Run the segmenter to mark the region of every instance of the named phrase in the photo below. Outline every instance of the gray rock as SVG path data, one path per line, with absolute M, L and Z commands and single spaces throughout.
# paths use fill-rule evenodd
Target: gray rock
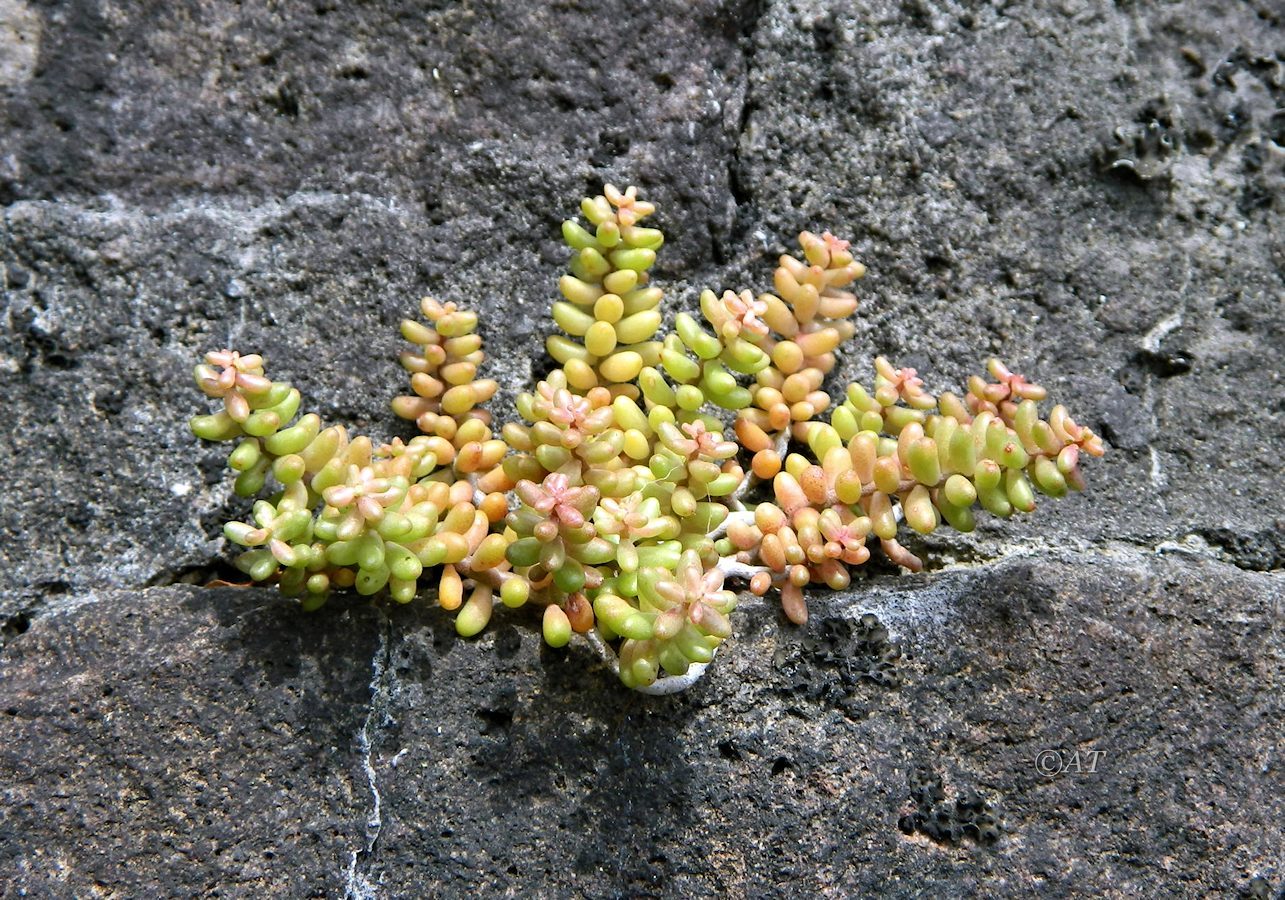
M 1146 449 L 1155 438 L 1158 430 L 1154 418 L 1140 398 L 1127 392 L 1119 386 L 1113 386 L 1112 394 L 1102 399 L 1101 418 L 1103 436 L 1115 448 L 1134 451 Z
M 512 886 L 541 895 L 917 896 L 930 884 L 952 894 L 1083 896 L 1210 895 L 1233 893 L 1257 874 L 1280 884 L 1285 782 L 1281 746 L 1281 580 L 1188 556 L 1133 553 L 1020 557 L 978 568 L 864 581 L 847 594 L 816 597 L 807 629 L 790 628 L 778 611 L 757 603 L 739 615 L 737 633 L 696 688 L 674 698 L 647 698 L 625 691 L 579 646 L 556 652 L 543 647 L 527 611 L 507 614 L 479 641 L 462 641 L 436 610 L 355 605 L 307 616 L 266 591 L 186 587 L 102 591 L 74 609 L 38 618 L 0 659 L 0 775 L 4 788 L 3 842 L 10 889 L 44 895 L 228 892 L 413 896 L 501 893 Z M 923 770 L 944 782 L 937 810 L 954 823 L 970 819 L 957 808 L 974 794 L 998 823 L 998 841 L 987 846 L 964 829 L 940 842 L 898 826 L 917 809 L 908 782 Z M 861 613 L 877 614 L 901 649 L 893 688 L 865 676 L 869 648 L 849 623 Z
M 85 593 L 76 606 L 40 617 L 20 638 L 7 645 L 0 666 L 3 675 L 0 764 L 4 804 L 0 850 L 6 893 L 77 897 L 101 891 L 117 895 L 236 893 L 319 897 L 334 892 L 364 834 L 369 795 L 363 762 L 353 743 L 369 716 L 371 665 L 385 632 L 379 612 L 365 607 L 327 617 L 301 617 L 266 591 L 205 590 L 189 587 Z
M 38 893 L 442 893 L 519 883 L 557 894 L 912 894 L 934 885 L 949 893 L 1222 894 L 1282 882 L 1280 742 L 1258 722 L 1278 721 L 1285 399 L 1278 356 L 1285 343 L 1281 21 L 1270 3 L 1137 5 L 783 2 L 391 4 L 204 5 L 199 9 L 0 0 L 0 451 L 0 609 L 3 677 L 5 885 Z M 502 419 L 544 365 L 541 343 L 563 262 L 556 224 L 604 180 L 637 184 L 657 203 L 668 241 L 658 269 L 674 307 L 694 309 L 699 288 L 768 287 L 773 260 L 803 227 L 848 235 L 867 266 L 856 339 L 835 380 L 867 379 L 876 352 L 916 365 L 935 391 L 953 387 L 997 353 L 1115 444 L 1087 470 L 1089 491 L 966 536 L 937 533 L 918 548 L 941 573 L 908 579 L 877 568 L 854 594 L 810 600 L 823 617 L 875 607 L 912 650 L 895 691 L 867 682 L 836 697 L 830 659 L 763 610 L 742 616 L 736 641 L 691 695 L 664 703 L 623 694 L 581 653 L 540 652 L 525 626 L 500 626 L 477 644 L 456 641 L 435 612 L 351 606 L 303 620 L 270 594 L 190 588 L 228 571 L 220 523 L 241 514 L 216 450 L 191 438 L 185 420 L 205 407 L 188 374 L 200 352 L 230 343 L 262 352 L 320 414 L 380 437 L 410 434 L 386 406 L 403 385 L 395 326 L 425 292 L 480 308 Z M 994 848 L 902 835 L 910 773 L 923 764 L 943 777 L 946 803 L 976 787 L 1004 828 Z M 1109 774 L 1032 771 L 1040 751 L 1103 750 Z M 383 804 L 374 834 L 367 761 Z

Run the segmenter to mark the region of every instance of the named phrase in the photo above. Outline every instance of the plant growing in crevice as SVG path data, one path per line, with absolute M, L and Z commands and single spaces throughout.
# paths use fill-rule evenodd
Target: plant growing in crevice
M 222 408 L 191 420 L 192 432 L 206 440 L 236 442 L 228 458 L 238 496 L 256 497 L 250 521 L 226 524 L 225 538 L 243 548 L 235 564 L 255 581 L 274 581 L 307 609 L 318 609 L 335 588 L 411 602 L 429 585 L 464 637 L 479 634 L 501 606 L 539 608 L 545 642 L 559 648 L 581 634 L 629 687 L 661 694 L 691 685 L 731 633 L 736 582 L 760 597 L 775 590 L 790 621 L 807 621 L 805 588 L 814 583 L 842 590 L 876 547 L 896 564 L 917 571 L 923 564 L 901 541 L 904 526 L 925 535 L 943 524 L 969 532 L 978 507 L 1001 518 L 1034 510 L 1037 492 L 1057 498 L 1082 487 L 1081 456 L 1103 454 L 1102 442 L 1058 405 L 1042 418 L 1044 391 L 993 359 L 962 395 L 930 396 L 916 372 L 876 359 L 873 385 L 847 384 L 837 402 L 825 389 L 858 301 L 848 288 L 865 274 L 844 240 L 801 233 L 799 256 L 782 255 L 771 293 L 703 291 L 700 318 L 679 312 L 672 331 L 660 336 L 662 292 L 649 275 L 664 235 L 640 223 L 654 212 L 652 205 L 609 186 L 580 205 L 587 225 L 566 221 L 562 233 L 572 255 L 551 314 L 562 331 L 546 341 L 557 368 L 515 402 L 521 419 L 495 431 L 485 404 L 497 391 L 496 381 L 479 377 L 485 360 L 475 312 L 425 298 L 421 320 L 404 320 L 400 330 L 412 347 L 400 356 L 412 391 L 391 401 L 394 413 L 416 425 L 419 436 L 378 444 L 300 410 L 300 392 L 266 376 L 262 358 L 221 349 L 196 367 L 196 384 Z

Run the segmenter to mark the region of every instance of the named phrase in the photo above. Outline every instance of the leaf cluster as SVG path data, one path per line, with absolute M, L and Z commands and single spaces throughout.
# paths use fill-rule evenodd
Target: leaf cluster
M 732 632 L 733 579 L 760 596 L 776 591 L 790 620 L 806 622 L 805 587 L 813 582 L 841 590 L 875 547 L 906 569 L 923 565 L 899 540 L 903 525 L 925 535 L 943 524 L 971 531 L 979 508 L 1001 517 L 1034 510 L 1036 493 L 1057 497 L 1083 487 L 1080 459 L 1103 454 L 1102 442 L 1058 405 L 1042 418 L 1043 390 L 992 359 L 988 378 L 972 377 L 963 396 L 927 394 L 916 372 L 877 358 L 873 386 L 847 385 L 837 407 L 826 388 L 858 302 L 850 287 L 866 272 L 842 239 L 803 232 L 798 255 L 781 256 L 770 293 L 702 291 L 699 316 L 678 312 L 671 331 L 661 334 L 663 294 L 649 277 L 664 235 L 639 223 L 655 211 L 653 205 L 611 186 L 580 204 L 586 224 L 567 220 L 561 231 L 572 256 L 551 316 L 564 333 L 548 337 L 547 350 L 560 366 L 515 402 L 520 419 L 494 431 L 485 404 L 498 390 L 495 380 L 479 377 L 485 360 L 475 312 L 425 298 L 422 319 L 402 322 L 411 393 L 393 399 L 393 410 L 422 433 L 380 445 L 299 412 L 299 391 L 267 377 L 259 356 L 217 350 L 195 369 L 197 385 L 222 407 L 190 424 L 206 440 L 236 442 L 229 456 L 238 495 L 254 498 L 274 483 L 247 520 L 227 523 L 224 536 L 244 549 L 236 564 L 255 581 L 274 581 L 312 610 L 336 587 L 411 602 L 427 582 L 464 637 L 484 630 L 496 606 L 539 608 L 545 641 L 556 648 L 583 634 L 629 687 L 690 683 Z

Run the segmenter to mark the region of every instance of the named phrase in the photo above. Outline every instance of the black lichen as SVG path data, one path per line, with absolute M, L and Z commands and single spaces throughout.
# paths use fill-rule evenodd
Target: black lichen
M 900 817 L 898 827 L 907 836 L 917 832 L 940 844 L 956 845 L 966 838 L 987 846 L 995 844 L 1000 838 L 1002 831 L 1000 822 L 992 806 L 973 790 L 959 794 L 953 802 L 948 802 L 941 775 L 928 766 L 922 765 L 912 769 L 908 776 L 909 796 L 916 806 L 915 810 Z
M 900 645 L 891 640 L 887 630 L 874 613 L 866 613 L 857 619 L 834 617 L 817 620 L 812 629 L 796 644 L 778 651 L 774 662 L 785 681 L 787 691 L 844 708 L 850 705 L 862 685 L 873 684 L 888 688 L 899 686 L 901 677 L 896 667 L 902 653 Z

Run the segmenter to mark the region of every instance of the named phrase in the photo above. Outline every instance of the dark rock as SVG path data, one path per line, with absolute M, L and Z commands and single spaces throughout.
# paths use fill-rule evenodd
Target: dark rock
M 1156 435 L 1156 427 L 1151 413 L 1137 396 L 1116 387 L 1102 402 L 1101 416 L 1102 434 L 1113 447 L 1128 450 L 1137 450 L 1147 447 Z
M 1242 568 L 1254 571 L 1271 571 L 1285 568 L 1285 519 L 1278 519 L 1272 526 L 1257 532 L 1247 533 L 1231 527 L 1206 527 L 1199 531 L 1199 535 L 1224 554 L 1229 561 Z
M 269 591 L 180 587 L 97 592 L 35 619 L 0 655 L 0 781 L 4 786 L 4 868 L 10 890 L 35 894 L 248 892 L 443 896 L 524 886 L 553 895 L 669 894 L 913 896 L 926 884 L 949 885 L 950 894 L 1022 895 L 1035 878 L 1049 895 L 1139 896 L 1167 886 L 1202 896 L 1232 892 L 1285 857 L 1281 821 L 1285 779 L 1276 755 L 1281 707 L 1280 579 L 1210 562 L 1119 551 L 1111 557 L 1073 554 L 870 582 L 829 600 L 834 619 L 873 615 L 908 649 L 899 690 L 870 689 L 871 714 L 854 719 L 818 696 L 782 697 L 773 674 L 773 647 L 798 635 L 778 630 L 776 611 L 753 604 L 737 617 L 737 633 L 696 688 L 674 698 L 646 698 L 621 689 L 579 644 L 563 652 L 543 649 L 528 611 L 510 613 L 480 640 L 462 641 L 436 609 L 337 604 L 310 615 Z M 958 855 L 933 851 L 930 840 L 958 845 Z
M 952 894 L 1224 895 L 1281 883 L 1280 626 L 1285 398 L 1278 357 L 1285 344 L 1281 21 L 1268 4 L 1117 4 L 1083 15 L 1064 4 L 790 3 L 771 0 L 634 3 L 209 4 L 179 13 L 151 3 L 0 1 L 0 471 L 2 866 L 10 893 L 447 895 L 520 886 L 552 895 L 918 895 L 930 884 Z M 189 380 L 199 353 L 229 343 L 260 350 L 322 416 L 386 437 L 411 433 L 387 408 L 402 386 L 396 324 L 425 292 L 479 307 L 501 419 L 544 364 L 541 343 L 562 260 L 557 223 L 605 179 L 639 185 L 658 205 L 668 241 L 657 270 L 675 308 L 693 309 L 700 287 L 768 287 L 772 261 L 804 227 L 848 235 L 868 268 L 856 334 L 829 387 L 868 377 L 873 354 L 916 361 L 931 390 L 954 389 L 991 354 L 1003 356 L 1115 445 L 1085 468 L 1089 491 L 964 536 L 939 531 L 916 547 L 928 560 L 977 564 L 910 579 L 876 566 L 846 594 L 809 596 L 816 627 L 838 629 L 810 650 L 772 614 L 751 609 L 705 681 L 685 697 L 659 703 L 617 689 L 584 652 L 540 650 L 525 620 L 465 643 L 431 610 L 352 607 L 305 618 L 267 592 L 203 591 L 183 583 L 230 576 L 219 524 L 248 508 L 231 496 L 219 454 L 190 436 L 185 419 L 205 406 Z M 935 817 L 906 807 L 906 773 L 920 764 L 943 776 Z M 980 846 L 997 822 L 952 820 L 971 791 L 1004 809 L 999 842 Z M 873 611 L 897 660 L 859 635 Z M 1033 767 L 1042 750 L 1062 753 L 1056 778 Z M 958 843 L 946 853 L 921 835 L 942 811 L 936 834 Z M 1145 181 L 1100 171 L 1127 158 Z M 367 758 L 383 804 L 374 820 Z M 1076 554 L 1042 563 L 1041 546 Z
M 0 775 L 5 809 L 0 854 L 7 892 L 46 896 L 74 896 L 101 891 L 122 895 L 194 896 L 235 888 L 261 895 L 328 895 L 342 885 L 353 847 L 359 843 L 370 796 L 355 739 L 369 716 L 371 665 L 386 628 L 380 612 L 363 606 L 321 617 L 304 616 L 266 592 L 187 588 L 83 595 L 9 640 L 0 657 Z

